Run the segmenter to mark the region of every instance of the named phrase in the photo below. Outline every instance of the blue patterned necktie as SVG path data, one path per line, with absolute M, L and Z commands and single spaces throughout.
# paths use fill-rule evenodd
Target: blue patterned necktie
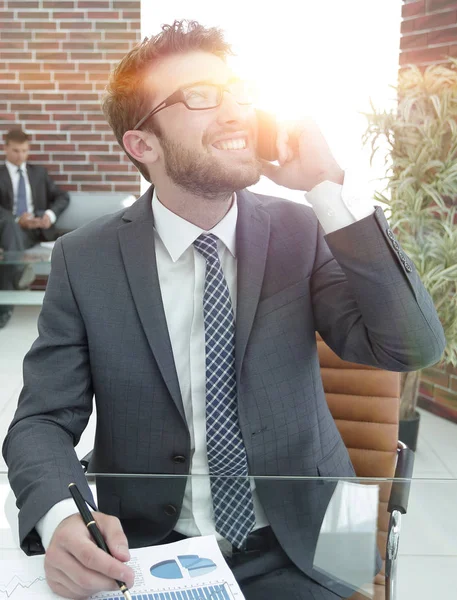
M 16 216 L 19 217 L 24 213 L 28 212 L 27 202 L 26 195 L 26 188 L 24 176 L 22 170 L 18 168 L 19 178 L 19 182 L 17 191 L 16 212 Z
M 206 272 L 203 301 L 203 310 L 205 333 L 206 361 L 206 421 L 207 451 L 216 531 L 236 547 L 242 548 L 255 523 L 254 507 L 248 474 L 246 451 L 242 438 L 238 420 L 235 368 L 235 322 L 228 287 L 220 263 L 217 247 L 217 237 L 211 234 L 202 234 L 194 243 L 195 248 L 202 254 L 206 261 Z

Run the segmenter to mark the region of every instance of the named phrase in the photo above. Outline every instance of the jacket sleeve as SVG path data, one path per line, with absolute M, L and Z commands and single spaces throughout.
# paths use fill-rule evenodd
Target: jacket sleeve
M 70 199 L 69 194 L 65 191 L 61 190 L 49 175 L 47 171 L 45 171 L 46 199 L 47 197 L 47 208 L 53 211 L 57 217 L 66 209 L 69 203 Z
M 326 342 L 342 359 L 400 372 L 417 370 L 440 361 L 446 343 L 443 330 L 430 296 L 424 287 L 411 260 L 403 251 L 392 232 L 381 208 L 377 207 L 374 214 L 325 236 L 319 225 L 317 248 L 311 282 L 316 328 Z
M 24 359 L 24 386 L 20 396 L 18 406 L 3 445 L 3 454 L 8 467 L 9 480 L 17 499 L 19 514 L 19 531 L 21 546 L 28 555 L 44 551 L 34 526 L 53 505 L 69 496 L 68 483 L 75 482 L 83 493 L 87 501 L 93 505 L 93 499 L 74 448 L 87 424 L 92 410 L 93 394 L 85 327 L 74 298 L 66 267 L 62 239 L 58 239 L 54 248 L 52 258 L 52 269 L 38 323 L 39 336 Z

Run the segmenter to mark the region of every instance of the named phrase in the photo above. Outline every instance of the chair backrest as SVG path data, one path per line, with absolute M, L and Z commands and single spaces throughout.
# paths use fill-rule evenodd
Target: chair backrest
M 400 374 L 344 361 L 333 352 L 318 335 L 317 340 L 322 379 L 328 405 L 350 455 L 356 473 L 358 477 L 394 478 L 396 464 L 399 418 Z M 390 482 L 380 485 L 380 499 L 378 515 L 378 547 L 384 562 L 389 517 L 387 506 L 391 486 Z M 384 585 L 384 564 L 382 571 L 375 578 L 377 593 L 375 597 L 384 597 L 384 590 L 379 589 Z M 354 600 L 360 596 L 354 595 Z

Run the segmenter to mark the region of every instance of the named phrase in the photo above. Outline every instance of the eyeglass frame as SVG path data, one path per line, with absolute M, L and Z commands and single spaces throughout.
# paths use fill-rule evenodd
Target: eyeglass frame
M 219 106 L 222 102 L 224 90 L 230 93 L 229 86 L 242 80 L 236 79 L 224 84 L 218 84 L 208 81 L 201 81 L 186 85 L 179 88 L 150 111 L 142 118 L 137 123 L 133 128 L 134 131 L 139 130 L 142 125 L 151 117 L 166 108 L 179 103 L 183 103 L 188 110 L 197 111 L 210 110 Z M 211 107 L 195 108 L 188 105 L 185 99 L 183 91 L 198 85 L 210 85 L 219 88 L 220 94 L 219 103 Z M 247 106 L 252 104 L 252 102 L 246 103 L 237 103 L 243 106 Z

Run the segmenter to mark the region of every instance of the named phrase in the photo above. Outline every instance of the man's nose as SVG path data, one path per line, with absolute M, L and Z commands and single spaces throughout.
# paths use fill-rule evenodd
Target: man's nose
M 225 123 L 234 121 L 237 122 L 245 122 L 249 113 L 250 105 L 240 105 L 229 91 L 224 91 L 220 107 L 219 108 L 219 120 L 225 122 Z

